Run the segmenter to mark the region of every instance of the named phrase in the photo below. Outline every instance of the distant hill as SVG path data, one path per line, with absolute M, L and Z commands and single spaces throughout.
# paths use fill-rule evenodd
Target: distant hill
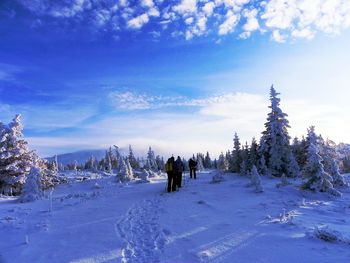
M 77 161 L 79 165 L 80 164 L 84 164 L 91 156 L 93 156 L 99 160 L 103 158 L 104 158 L 106 150 L 104 149 L 96 149 L 94 150 L 85 150 L 69 153 L 68 153 L 57 155 L 58 162 L 63 164 L 66 165 L 72 163 L 75 161 Z M 47 159 L 45 160 L 52 161 L 54 157 L 49 157 L 44 159 Z

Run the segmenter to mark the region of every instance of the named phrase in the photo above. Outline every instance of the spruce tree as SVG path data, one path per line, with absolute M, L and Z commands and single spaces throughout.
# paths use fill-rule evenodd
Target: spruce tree
M 241 155 L 240 174 L 243 175 L 248 175 L 251 168 L 249 166 L 249 148 L 247 142 L 246 143 L 242 150 L 241 151 Z
M 253 138 L 249 149 L 249 171 L 254 165 L 257 166 L 258 166 L 259 156 L 258 149 L 259 147 L 257 143 L 255 138 Z
M 212 168 L 212 163 L 208 150 L 204 159 L 204 166 L 207 170 L 208 169 Z
M 147 153 L 146 164 L 146 169 L 148 169 L 152 171 L 158 171 L 158 166 L 156 161 L 155 154 L 151 147 L 149 147 L 149 149 Z
M 272 85 L 270 92 L 270 99 L 271 105 L 268 107 L 272 110 L 268 115 L 267 121 L 265 124 L 265 130 L 262 134 L 260 151 L 264 156 L 268 167 L 271 172 L 274 176 L 280 176 L 284 173 L 290 174 L 289 170 L 290 154 L 291 150 L 289 142 L 290 138 L 288 132 L 288 128 L 290 128 L 287 118 L 288 115 L 283 112 L 280 107 L 280 98 L 278 98 L 279 92 L 278 94 Z
M 239 173 L 242 162 L 241 153 L 241 145 L 240 140 L 237 134 L 235 132 L 233 142 L 234 140 L 234 145 L 233 150 L 230 157 L 231 157 L 229 161 L 230 161 L 229 165 L 231 166 L 229 168 L 231 172 L 235 173 Z
M 137 169 L 139 168 L 139 164 L 135 156 L 132 148 L 130 144 L 129 147 L 129 154 L 128 158 L 131 166 L 133 169 Z

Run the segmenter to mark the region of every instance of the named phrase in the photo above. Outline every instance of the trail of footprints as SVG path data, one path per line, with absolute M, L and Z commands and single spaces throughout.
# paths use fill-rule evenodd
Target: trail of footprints
M 130 208 L 126 215 L 117 223 L 119 233 L 125 242 L 122 252 L 122 257 L 121 262 L 125 263 L 136 262 L 160 262 L 160 255 L 166 243 L 166 237 L 158 222 L 158 213 L 161 201 L 157 199 L 152 200 L 145 200 L 138 204 L 136 204 Z

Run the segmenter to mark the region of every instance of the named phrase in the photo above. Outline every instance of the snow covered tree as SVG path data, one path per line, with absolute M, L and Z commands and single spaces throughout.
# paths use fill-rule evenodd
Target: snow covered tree
M 291 172 L 288 171 L 289 167 L 289 161 L 291 148 L 289 142 L 290 138 L 288 132 L 288 128 L 290 128 L 287 118 L 288 115 L 283 112 L 280 107 L 280 98 L 278 98 L 279 92 L 278 94 L 272 85 L 270 92 L 270 97 L 271 105 L 268 107 L 272 110 L 268 115 L 267 121 L 265 124 L 265 130 L 262 134 L 260 149 L 261 154 L 264 155 L 266 161 L 269 169 L 274 176 L 280 176 L 284 173 L 290 174 Z
M 183 157 L 182 161 L 184 165 L 184 171 L 189 171 L 189 168 L 188 161 L 184 158 Z M 164 159 L 163 161 L 164 165 L 162 166 L 164 170 L 165 165 L 164 161 Z M 163 157 L 161 158 L 163 159 Z
M 240 172 L 240 167 L 242 162 L 241 155 L 241 145 L 240 140 L 236 132 L 234 135 L 234 140 L 233 138 L 234 144 L 233 151 L 232 151 L 229 161 L 229 168 L 231 172 L 238 173 Z
M 41 199 L 42 195 L 41 180 L 41 173 L 40 169 L 36 167 L 32 167 L 29 174 L 23 187 L 22 192 L 20 199 L 21 202 L 30 202 Z
M 159 170 L 163 171 L 165 166 L 164 158 L 158 155 L 156 157 L 156 162 L 158 169 Z
M 340 174 L 339 167 L 336 160 L 334 159 L 333 158 L 330 174 L 332 177 L 333 181 L 333 185 L 336 187 L 341 187 L 348 186 L 347 182 L 346 181 L 342 175 Z
M 301 170 L 305 166 L 307 159 L 307 143 L 304 137 L 303 136 L 301 141 L 299 141 L 299 140 L 296 136 L 293 140 L 292 146 L 292 152 Z
M 129 159 L 128 158 L 124 159 L 120 154 L 118 162 L 119 164 L 119 169 L 117 175 L 117 179 L 122 182 L 127 182 L 133 179 L 133 174 L 130 172 L 133 171 L 129 169 L 131 168 L 130 163 L 128 166 L 127 163 L 129 161 L 125 161 Z
M 52 163 L 52 170 L 56 172 L 57 173 L 58 173 L 59 167 L 58 159 L 57 155 L 55 155 L 53 160 Z
M 203 171 L 205 169 L 204 164 L 204 155 L 200 153 L 197 153 L 196 159 L 197 163 L 197 170 L 199 171 Z
M 326 172 L 331 173 L 333 166 L 333 160 L 335 160 L 339 159 L 339 156 L 336 149 L 336 143 L 329 139 L 325 140 L 323 139 L 321 135 L 318 137 L 318 141 L 319 153 L 321 156 L 323 160 L 323 162 L 324 168 Z
M 259 147 L 257 143 L 255 138 L 253 138 L 249 149 L 249 169 L 250 169 L 254 166 L 252 165 L 258 166 L 259 156 L 258 149 Z
M 213 162 L 212 168 L 217 169 L 218 169 L 217 159 L 215 158 Z
M 205 169 L 209 169 L 212 168 L 212 163 L 208 150 L 204 159 L 204 167 Z
M 104 160 L 105 165 L 105 169 L 108 173 L 112 173 L 112 160 L 111 151 L 106 151 L 105 157 Z
M 255 165 L 253 165 L 250 176 L 251 181 L 251 185 L 255 187 L 255 192 L 259 193 L 264 191 L 261 183 L 261 179 L 259 174 Z
M 219 156 L 218 162 L 217 166 L 218 164 L 218 169 L 223 171 L 227 171 L 229 167 L 229 165 L 228 161 L 223 153 L 221 151 L 221 154 Z
M 265 158 L 263 154 L 259 160 L 259 166 L 258 164 L 260 174 L 265 175 L 269 175 L 268 167 L 267 169 Z
M 127 169 L 127 173 L 129 178 L 132 179 L 134 178 L 134 174 L 133 169 L 129 161 L 129 158 L 127 158 L 126 157 L 125 162 Z
M 9 125 L 5 125 L 1 123 L 0 128 L 0 193 L 7 195 L 10 194 L 19 194 L 29 172 L 33 162 L 32 157 L 32 153 L 28 149 L 27 142 L 23 138 L 22 129 L 23 131 L 23 126 L 21 122 L 21 116 L 17 114 Z
M 147 153 L 146 164 L 145 163 L 145 168 L 148 169 L 152 171 L 158 171 L 158 166 L 156 161 L 155 154 L 151 147 L 149 147 L 149 149 Z
M 93 156 L 91 156 L 87 161 L 84 166 L 84 169 L 89 170 L 94 170 L 95 166 L 96 168 L 96 163 L 97 161 L 95 157 Z
M 240 168 L 240 173 L 241 175 L 245 175 L 249 174 L 250 167 L 249 166 L 249 148 L 247 142 L 246 143 L 242 150 L 241 151 L 241 158 L 240 156 L 241 161 Z
M 323 192 L 327 192 L 331 194 L 336 196 L 340 196 L 342 194 L 334 188 L 332 182 L 332 178 L 326 171 L 325 173 L 324 167 L 322 163 L 322 158 L 319 154 L 319 150 L 317 146 L 317 137 L 315 133 L 314 127 L 313 126 L 308 129 L 308 135 L 307 139 L 309 144 L 308 149 L 307 162 L 304 168 L 303 173 L 304 177 L 307 181 L 303 184 L 302 188 L 317 191 Z
M 290 150 L 289 155 L 289 157 L 287 163 L 287 169 L 288 177 L 292 177 L 295 178 L 299 176 L 300 174 L 300 168 L 292 152 Z
M 130 164 L 133 169 L 138 169 L 139 167 L 139 163 L 136 158 L 135 156 L 132 148 L 130 144 L 129 146 L 129 153 L 128 157 Z

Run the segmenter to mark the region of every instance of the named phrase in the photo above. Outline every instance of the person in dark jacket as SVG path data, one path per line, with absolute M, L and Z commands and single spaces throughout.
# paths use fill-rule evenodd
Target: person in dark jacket
M 181 156 L 178 156 L 176 162 L 175 160 L 174 170 L 176 181 L 176 185 L 177 183 L 178 188 L 181 188 L 182 182 L 182 174 L 184 170 L 184 165 L 180 157 Z
M 172 157 L 168 159 L 165 165 L 165 170 L 167 174 L 168 178 L 168 183 L 167 190 L 168 192 L 175 191 L 176 191 L 176 184 L 174 176 L 174 171 L 175 161 L 174 157 Z
M 197 166 L 197 162 L 191 158 L 190 157 L 189 164 L 190 173 L 190 177 L 192 180 L 192 175 L 195 180 L 196 178 L 196 172 Z

